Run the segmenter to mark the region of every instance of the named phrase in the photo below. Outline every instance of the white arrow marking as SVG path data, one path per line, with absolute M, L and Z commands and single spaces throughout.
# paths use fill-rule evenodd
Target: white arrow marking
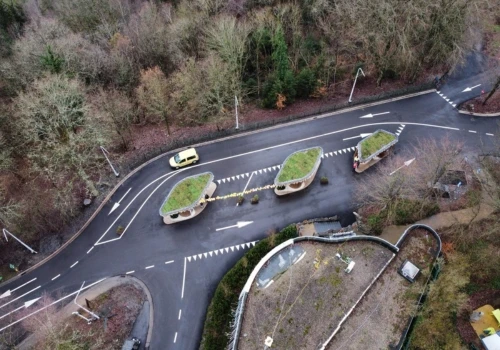
M 407 167 L 416 159 L 414 158 L 412 159 L 411 159 L 407 161 L 405 161 L 403 165 L 395 170 L 395 171 L 392 172 L 388 175 L 391 175 L 395 173 L 402 168 L 406 166 Z
M 391 112 L 381 112 L 383 113 L 369 114 L 365 115 L 360 117 L 360 119 L 365 118 L 373 118 L 374 116 L 388 114 Z
M 5 304 L 1 306 L 0 305 L 0 309 L 6 306 L 15 301 L 16 301 L 34 291 L 42 287 L 40 286 L 39 286 L 35 288 L 14 299 Z
M 478 84 L 478 85 L 468 88 L 470 87 L 468 87 L 461 92 L 468 92 L 477 87 L 481 86 L 481 84 Z
M 241 228 L 253 223 L 253 221 L 244 221 L 240 222 L 236 222 L 238 223 L 235 225 L 225 227 L 216 229 L 216 231 L 226 230 L 227 229 L 237 227 L 237 228 Z
M 106 279 L 107 278 L 104 278 L 87 286 L 83 288 L 65 296 L 55 301 L 50 304 L 43 307 L 25 316 L 6 326 L 0 329 L 0 332 L 22 321 L 27 318 L 32 316 L 38 313 L 39 312 L 44 310 L 51 306 L 52 306 L 70 297 L 99 283 Z
M 42 297 L 37 297 L 39 298 L 36 298 L 26 302 L 20 307 L 0 317 L 0 319 L 1 319 L 23 308 L 27 308 L 32 305 L 40 299 Z
M 128 190 L 118 202 L 114 203 L 112 208 L 108 215 L 109 215 L 115 210 L 119 207 L 120 203 L 130 191 L 133 188 L 129 188 Z
M 38 278 L 35 278 L 31 280 L 11 290 L 6 291 L 6 292 L 1 295 L 0 294 L 0 299 L 6 297 L 10 296 L 13 292 L 19 289 L 36 280 Z
M 373 133 L 361 133 L 360 135 L 352 137 L 342 139 L 344 140 L 342 141 L 344 141 L 357 138 L 364 138 L 372 134 Z

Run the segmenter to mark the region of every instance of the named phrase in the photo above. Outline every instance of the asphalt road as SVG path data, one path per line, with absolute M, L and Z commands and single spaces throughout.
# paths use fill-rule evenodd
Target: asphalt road
M 482 65 L 472 59 L 461 71 L 452 75 L 440 91 L 365 108 L 301 121 L 198 147 L 201 160 L 197 165 L 177 171 L 169 169 L 167 156 L 150 163 L 127 180 L 117 191 L 84 232 L 61 252 L 45 264 L 14 281 L 0 286 L 0 295 L 11 289 L 12 297 L 0 299 L 0 319 L 9 320 L 7 328 L 21 320 L 16 312 L 5 315 L 45 292 L 70 301 L 84 280 L 89 285 L 107 277 L 129 273 L 142 280 L 151 291 L 154 307 L 154 325 L 151 349 L 198 349 L 206 310 L 218 282 L 228 269 L 257 241 L 265 237 L 270 229 L 279 229 L 291 223 L 314 217 L 340 215 L 344 225 L 353 223 L 351 195 L 362 175 L 352 174 L 352 149 L 361 138 L 352 138 L 381 128 L 393 132 L 401 131 L 397 152 L 411 147 L 418 139 L 448 137 L 463 140 L 468 149 L 478 151 L 492 146 L 495 138 L 499 136 L 498 118 L 473 118 L 458 113 L 453 106 L 472 97 L 491 86 L 490 74 L 481 70 Z M 321 146 L 329 156 L 323 159 L 316 179 L 308 189 L 279 199 L 271 190 L 259 192 L 260 204 L 251 206 L 248 201 L 239 207 L 235 207 L 235 199 L 211 202 L 202 214 L 188 221 L 171 225 L 164 225 L 157 211 L 171 188 L 184 177 L 211 170 L 219 184 L 215 195 L 224 195 L 273 183 L 277 168 L 291 152 L 313 146 Z M 234 225 L 239 221 L 253 221 L 249 226 L 216 231 L 216 229 Z M 324 175 L 330 179 L 329 186 L 320 186 L 319 178 Z M 34 313 L 41 311 L 40 306 L 35 303 L 27 308 Z M 116 233 L 118 225 L 126 228 L 120 239 Z M 120 206 L 110 214 L 113 204 L 121 200 Z M 369 118 L 359 118 L 363 115 L 385 113 Z M 481 84 L 467 93 L 462 90 Z

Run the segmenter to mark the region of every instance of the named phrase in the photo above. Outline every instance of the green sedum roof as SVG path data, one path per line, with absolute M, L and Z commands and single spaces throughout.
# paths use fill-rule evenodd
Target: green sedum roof
M 160 210 L 160 215 L 168 215 L 172 213 L 179 212 L 187 210 L 198 203 L 201 199 L 206 189 L 213 179 L 213 174 L 208 172 L 186 178 L 177 183 L 170 192 Z
M 381 151 L 384 147 L 389 145 L 395 141 L 397 141 L 397 136 L 384 130 L 378 130 L 363 140 L 359 144 L 361 151 L 361 159 L 367 159 L 371 156 L 379 151 Z
M 322 150 L 321 147 L 315 147 L 295 152 L 287 157 L 275 179 L 275 184 L 281 184 L 289 182 L 293 180 L 302 180 L 315 170 L 315 169 L 319 164 L 319 160 L 322 154 Z

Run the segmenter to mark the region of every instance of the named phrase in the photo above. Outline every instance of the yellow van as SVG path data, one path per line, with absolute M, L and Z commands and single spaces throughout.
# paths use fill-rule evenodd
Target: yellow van
M 195 149 L 196 148 L 190 148 L 188 149 L 180 152 L 170 158 L 169 163 L 171 167 L 177 169 L 191 164 L 195 164 L 199 159 L 199 157 Z

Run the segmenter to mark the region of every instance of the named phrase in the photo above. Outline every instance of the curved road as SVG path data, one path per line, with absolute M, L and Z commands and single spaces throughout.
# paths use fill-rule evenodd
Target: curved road
M 4 283 L 0 288 L 0 295 L 12 290 L 10 297 L 0 298 L 0 320 L 9 322 L 1 331 L 21 320 L 16 312 L 6 314 L 46 292 L 70 301 L 84 280 L 87 286 L 113 275 L 131 274 L 143 281 L 151 291 L 154 307 L 154 325 L 151 349 L 198 349 L 206 309 L 218 282 L 224 274 L 242 255 L 246 250 L 273 228 L 279 229 L 290 223 L 310 218 L 341 214 L 344 225 L 353 222 L 351 196 L 360 175 L 354 176 L 351 170 L 352 151 L 362 133 L 369 133 L 381 128 L 401 134 L 396 150 L 408 147 L 421 138 L 448 136 L 464 140 L 468 149 L 490 148 L 499 132 L 497 126 L 498 118 L 479 119 L 459 114 L 453 106 L 479 94 L 480 90 L 491 85 L 488 74 L 466 66 L 466 74 L 454 76 L 440 91 L 331 115 L 325 115 L 248 134 L 198 147 L 202 163 L 177 171 L 170 171 L 167 155 L 149 164 L 128 179 L 117 191 L 83 233 L 56 256 L 43 265 L 10 283 Z M 259 192 L 260 201 L 259 205 L 250 205 L 247 200 L 241 207 L 235 207 L 235 199 L 211 202 L 202 214 L 192 220 L 172 225 L 164 225 L 158 213 L 159 207 L 173 185 L 184 177 L 206 171 L 213 172 L 218 183 L 215 195 L 224 195 L 273 183 L 279 165 L 293 151 L 318 145 L 322 146 L 326 154 L 317 177 L 325 175 L 331 180 L 328 186 L 320 187 L 319 180 L 302 192 L 279 198 L 270 190 Z M 254 222 L 242 228 L 217 229 L 235 225 L 239 221 Z M 27 309 L 35 314 L 41 310 L 36 302 Z M 119 239 L 115 233 L 118 226 L 125 226 L 125 231 Z M 121 199 L 120 206 L 110 214 L 113 204 Z M 462 92 L 465 88 L 483 84 L 471 91 Z M 372 113 L 373 118 L 359 118 Z

